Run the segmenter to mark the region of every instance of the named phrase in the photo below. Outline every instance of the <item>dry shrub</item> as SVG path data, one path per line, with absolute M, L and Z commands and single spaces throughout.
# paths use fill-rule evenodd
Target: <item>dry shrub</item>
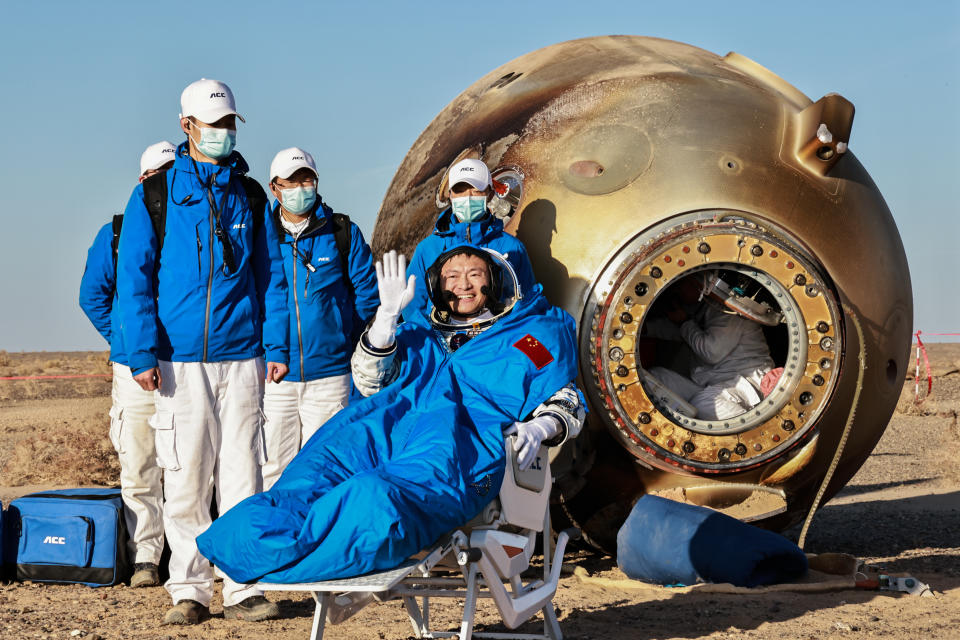
M 0 400 L 48 400 L 60 398 L 80 398 L 109 397 L 111 392 L 111 378 L 98 377 L 97 378 L 26 380 L 0 381 Z M 16 372 L 9 375 L 18 375 Z
M 912 381 L 908 381 L 902 389 L 895 410 L 897 414 L 912 416 L 947 416 L 951 415 L 956 405 L 955 399 L 960 389 L 955 380 L 950 377 L 945 376 L 935 379 L 932 391 L 928 395 L 927 391 L 926 380 L 923 380 L 920 389 L 919 402 L 915 394 L 916 390 Z
M 10 356 L 6 350 L 0 350 L 0 366 L 5 367 L 10 366 Z
M 9 460 L 3 469 L 4 484 L 11 486 L 36 484 L 71 485 L 118 485 L 120 468 L 117 456 L 108 437 L 98 430 L 70 430 L 66 431 L 38 433 L 34 438 L 22 440 L 16 443 Z
M 895 413 L 904 415 L 917 416 L 929 415 L 929 408 L 924 401 L 924 397 L 922 393 L 920 403 L 916 402 L 913 382 L 910 379 L 903 384 L 895 409 Z
M 113 369 L 109 366 L 109 362 L 110 351 L 104 351 L 88 353 L 85 358 L 86 364 L 79 366 L 85 371 L 89 373 L 108 373 Z
M 925 386 L 921 390 L 918 402 L 912 384 L 909 389 L 905 388 L 901 394 L 895 409 L 896 413 L 911 416 L 950 416 L 954 410 L 956 405 L 955 399 L 956 395 L 948 389 L 936 387 L 928 397 Z
M 60 370 L 62 366 L 62 362 L 57 359 L 49 359 L 44 361 L 43 362 L 41 368 L 44 371 L 56 370 Z
M 932 414 L 929 407 L 924 401 L 917 403 L 914 399 L 912 392 L 908 397 L 902 396 L 899 400 L 896 407 L 895 412 L 902 415 L 913 416 L 924 416 Z

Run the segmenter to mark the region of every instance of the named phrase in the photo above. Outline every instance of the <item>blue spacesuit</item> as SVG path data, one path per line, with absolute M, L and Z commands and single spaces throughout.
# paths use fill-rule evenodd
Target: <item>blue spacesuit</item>
M 467 522 L 498 494 L 505 467 L 504 429 L 530 416 L 538 406 L 576 378 L 575 322 L 567 313 L 550 305 L 537 287 L 510 304 L 487 329 L 452 351 L 442 333 L 418 323 L 401 324 L 395 335 L 399 370 L 391 383 L 377 393 L 341 411 L 307 443 L 270 491 L 250 497 L 217 520 L 197 540 L 199 551 L 235 580 L 287 583 L 333 579 L 391 568 L 436 540 L 440 535 Z

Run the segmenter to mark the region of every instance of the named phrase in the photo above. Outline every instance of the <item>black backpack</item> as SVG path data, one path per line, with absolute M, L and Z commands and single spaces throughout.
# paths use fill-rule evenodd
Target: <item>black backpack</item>
M 334 212 L 318 195 L 318 209 L 322 209 L 331 221 L 331 225 L 344 281 L 352 296 L 355 292 L 349 270 L 349 258 L 352 239 L 352 232 L 351 221 L 348 215 Z M 279 217 L 275 215 L 274 220 L 275 228 L 279 238 L 283 240 L 285 232 Z
M 158 243 L 157 263 L 162 250 L 165 234 L 167 195 L 167 188 L 166 172 L 162 171 L 149 177 L 143 181 L 144 202 L 149 214 Z M 266 206 L 267 198 L 261 186 L 253 179 L 243 174 L 241 178 L 241 183 L 247 196 L 248 202 L 253 212 L 263 211 Z M 113 252 L 115 275 L 115 282 L 118 259 L 119 240 L 123 222 L 123 214 L 113 216 L 112 226 L 113 236 L 111 245 Z M 261 230 L 263 222 L 261 217 L 254 215 L 254 234 L 257 235 Z
M 115 270 L 116 271 L 117 260 L 119 243 L 119 239 L 122 227 L 123 218 L 123 214 L 118 214 L 113 216 L 112 223 L 112 229 L 113 235 L 111 245 Z
M 339 256 L 345 283 L 352 296 L 356 294 L 355 293 L 349 271 L 349 254 L 352 237 L 351 222 L 348 215 L 341 213 L 333 213 L 331 217 L 335 243 Z
M 143 182 L 144 201 L 151 219 L 158 242 L 158 254 L 162 250 L 165 232 L 167 197 L 167 186 L 166 171 L 152 175 Z M 260 234 L 263 218 L 256 213 L 264 211 L 267 203 L 267 196 L 259 183 L 249 176 L 241 175 L 240 179 L 251 209 L 254 213 L 254 236 Z

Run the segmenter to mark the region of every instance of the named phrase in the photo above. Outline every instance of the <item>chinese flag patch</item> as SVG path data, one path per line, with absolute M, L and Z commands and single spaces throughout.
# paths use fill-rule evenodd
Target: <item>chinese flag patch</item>
M 538 370 L 542 368 L 554 360 L 552 355 L 543 344 L 529 334 L 528 334 L 512 345 L 523 353 L 531 360 Z

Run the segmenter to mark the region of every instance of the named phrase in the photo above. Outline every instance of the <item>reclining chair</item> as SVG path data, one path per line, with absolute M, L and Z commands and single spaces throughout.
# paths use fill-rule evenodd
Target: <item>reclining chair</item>
M 344 621 L 370 603 L 402 599 L 417 638 L 440 638 L 456 636 L 461 640 L 477 637 L 537 640 L 563 640 L 552 602 L 560 577 L 563 556 L 568 539 L 579 536 L 579 530 L 573 529 L 560 532 L 552 558 L 550 552 L 549 498 L 552 481 L 546 448 L 542 446 L 532 466 L 522 472 L 518 467 L 511 438 L 506 439 L 507 465 L 500 493 L 479 515 L 462 527 L 444 536 L 436 545 L 392 570 L 372 573 L 354 578 L 295 584 L 258 583 L 258 587 L 266 591 L 310 591 L 316 603 L 311 639 L 321 640 L 326 622 L 336 624 Z M 507 628 L 514 629 L 540 611 L 543 615 L 543 632 L 518 634 L 473 632 L 477 598 L 492 598 Z M 430 598 L 464 598 L 461 627 L 458 632 L 430 630 Z M 543 547 L 543 577 L 524 584 L 522 574 L 529 566 L 539 533 Z M 451 569 L 458 570 L 460 575 L 452 575 Z

